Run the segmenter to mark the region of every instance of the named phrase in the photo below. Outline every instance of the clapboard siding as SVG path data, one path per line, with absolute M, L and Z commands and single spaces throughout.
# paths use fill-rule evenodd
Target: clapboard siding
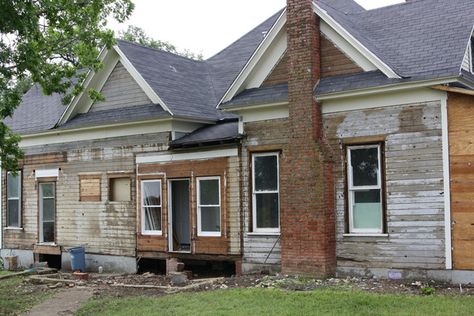
M 333 114 L 325 114 L 323 120 L 328 142 L 333 149 L 335 162 L 337 253 L 338 267 L 387 268 L 414 268 L 441 269 L 445 268 L 444 208 L 443 170 L 440 102 L 430 102 L 428 103 L 403 105 L 359 111 L 342 112 Z M 385 157 L 386 209 L 388 237 L 362 237 L 342 236 L 346 232 L 345 197 L 346 182 L 344 156 L 344 139 L 349 139 L 352 143 L 358 136 L 362 145 L 365 138 L 375 136 L 384 139 Z
M 281 249 L 279 236 L 251 234 L 252 226 L 251 191 L 250 156 L 252 151 L 281 151 L 280 160 L 280 169 L 285 168 L 285 163 L 283 158 L 287 150 L 288 134 L 289 127 L 287 119 L 279 119 L 257 122 L 245 123 L 244 129 L 247 136 L 243 141 L 241 157 L 242 161 L 242 201 L 243 223 L 243 262 L 249 264 L 256 264 L 277 265 L 281 265 Z M 284 188 L 279 189 L 284 191 Z
M 89 111 L 93 112 L 114 109 L 139 105 L 151 104 L 151 101 L 122 64 L 119 61 L 107 80 L 102 89 L 101 92 L 105 98 L 105 100 L 94 104 Z
M 38 187 L 34 174 L 34 170 L 46 168 L 60 168 L 59 176 L 56 181 L 56 240 L 59 245 L 65 247 L 84 245 L 88 253 L 113 255 L 134 256 L 136 246 L 135 159 L 135 153 L 155 151 L 166 148 L 169 140 L 169 133 L 157 133 L 157 134 L 112 138 L 98 141 L 76 142 L 46 146 L 25 148 L 26 159 L 23 168 L 23 231 L 5 231 L 4 238 L 4 248 L 32 249 L 38 240 Z M 109 202 L 109 176 L 120 174 L 131 178 L 131 191 L 132 200 L 128 202 Z M 94 202 L 80 201 L 80 175 L 97 175 L 101 180 L 101 200 Z M 41 160 L 41 156 L 50 157 L 59 151 L 65 154 L 64 159 L 51 162 L 50 158 Z M 4 193 L 3 202 L 3 208 L 6 202 Z M 36 159 L 27 159 L 33 155 Z M 5 173 L 3 179 L 5 185 Z

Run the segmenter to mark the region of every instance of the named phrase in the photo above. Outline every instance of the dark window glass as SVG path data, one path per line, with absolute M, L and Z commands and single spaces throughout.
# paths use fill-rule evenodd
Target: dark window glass
M 365 186 L 378 185 L 378 148 L 363 148 L 359 149 L 351 149 L 351 158 L 352 174 L 353 186 Z
M 278 172 L 277 155 L 273 155 L 269 156 L 254 156 L 254 173 L 255 191 L 274 191 L 278 190 Z
M 257 220 L 257 228 L 279 228 L 279 212 L 278 193 L 262 193 L 256 194 Z
M 206 232 L 220 232 L 220 207 L 201 207 L 201 231 Z
M 203 205 L 219 205 L 219 180 L 215 179 L 207 179 L 205 180 L 200 180 L 199 184 L 200 186 L 200 204 Z

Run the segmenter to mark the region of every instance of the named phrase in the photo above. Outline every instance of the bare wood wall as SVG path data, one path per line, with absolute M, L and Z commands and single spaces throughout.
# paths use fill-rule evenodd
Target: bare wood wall
M 356 111 L 344 112 L 324 115 L 325 133 L 334 152 L 336 181 L 337 251 L 338 267 L 378 268 L 411 268 L 444 269 L 445 264 L 443 169 L 440 101 L 421 104 L 413 104 Z M 388 236 L 372 237 L 363 237 L 343 236 L 346 231 L 345 198 L 345 186 L 344 139 L 358 139 L 362 144 L 373 136 L 382 136 L 385 140 L 385 161 L 387 232 Z

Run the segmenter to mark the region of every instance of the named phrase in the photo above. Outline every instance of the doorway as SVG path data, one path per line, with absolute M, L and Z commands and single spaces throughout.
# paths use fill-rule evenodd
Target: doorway
M 173 252 L 191 252 L 191 246 L 190 205 L 189 201 L 190 191 L 190 183 L 189 179 L 181 179 L 177 180 L 169 180 L 169 237 L 169 249 Z
M 55 221 L 56 214 L 55 195 L 55 182 L 50 182 L 48 183 L 39 183 L 39 243 L 55 243 Z

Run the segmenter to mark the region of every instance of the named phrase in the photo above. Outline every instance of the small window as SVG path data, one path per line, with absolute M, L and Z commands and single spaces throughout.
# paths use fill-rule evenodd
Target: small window
M 161 180 L 142 180 L 141 183 L 141 205 L 142 227 L 142 233 L 146 235 L 162 235 L 162 195 Z
M 347 172 L 348 181 L 349 233 L 363 233 L 374 234 L 383 232 L 383 213 L 381 175 L 381 145 L 356 146 L 351 146 L 347 148 L 348 165 Z
M 94 202 L 101 201 L 101 176 L 92 176 L 86 175 L 88 176 L 80 176 L 79 181 L 80 188 L 79 191 L 80 192 L 79 199 L 82 202 Z
M 202 178 L 197 178 L 197 210 L 198 232 L 198 236 L 221 236 L 221 218 L 220 185 L 220 177 L 204 177 Z
M 279 203 L 279 157 L 278 153 L 261 153 L 252 155 L 252 190 L 253 220 L 253 231 L 259 233 L 279 233 L 280 224 Z
M 110 201 L 121 202 L 126 202 L 131 201 L 131 179 L 128 177 L 121 177 L 117 178 L 110 178 L 109 185 L 109 199 Z
M 8 227 L 21 228 L 21 195 L 22 191 L 21 184 L 21 171 L 18 171 L 16 175 L 11 174 L 13 173 L 8 172 L 7 177 L 7 223 Z

